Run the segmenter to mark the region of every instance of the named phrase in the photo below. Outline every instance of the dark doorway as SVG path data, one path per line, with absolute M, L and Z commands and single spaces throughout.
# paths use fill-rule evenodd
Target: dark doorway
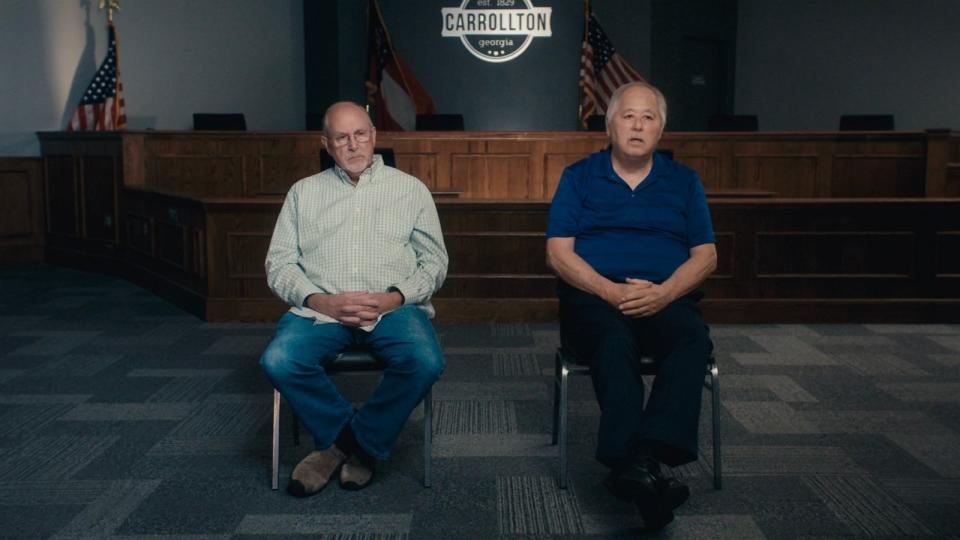
M 709 117 L 723 111 L 724 79 L 725 75 L 722 40 L 716 39 L 684 36 L 682 42 L 682 82 L 680 99 L 674 101 L 682 103 L 682 107 L 673 108 L 668 115 L 668 122 L 670 129 L 678 131 L 706 131 Z

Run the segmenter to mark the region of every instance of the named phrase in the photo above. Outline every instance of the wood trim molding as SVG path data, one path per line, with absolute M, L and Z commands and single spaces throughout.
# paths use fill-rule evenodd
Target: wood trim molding
M 0 158 L 0 264 L 42 262 L 45 237 L 43 165 L 40 158 L 18 158 Z

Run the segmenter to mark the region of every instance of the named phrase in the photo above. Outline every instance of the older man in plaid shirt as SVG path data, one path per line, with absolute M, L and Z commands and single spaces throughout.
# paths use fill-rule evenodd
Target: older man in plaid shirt
M 429 320 L 434 312 L 429 299 L 444 282 L 448 261 L 436 209 L 428 188 L 418 179 L 386 165 L 373 151 L 377 134 L 366 111 L 355 103 L 342 102 L 332 105 L 325 114 L 322 140 L 337 166 L 298 181 L 288 192 L 273 234 L 265 264 L 270 288 L 292 307 L 278 322 L 276 336 L 261 357 L 262 368 L 312 435 L 317 448 L 294 468 L 287 491 L 302 498 L 319 492 L 339 468 L 339 484 L 346 489 L 364 489 L 373 478 L 375 461 L 387 459 L 406 419 L 440 375 L 445 364 L 437 336 Z M 364 346 L 388 365 L 379 385 L 358 411 L 341 395 L 323 368 L 348 346 Z

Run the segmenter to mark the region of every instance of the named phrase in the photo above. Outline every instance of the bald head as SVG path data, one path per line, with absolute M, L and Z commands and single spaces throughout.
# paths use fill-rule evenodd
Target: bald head
M 354 102 L 350 101 L 340 101 L 329 106 L 326 110 L 323 117 L 323 132 L 329 136 L 330 122 L 332 117 L 347 111 L 352 111 L 363 115 L 370 127 L 374 126 L 365 108 Z
M 332 156 L 337 165 L 346 172 L 354 182 L 358 181 L 360 176 L 372 163 L 376 132 L 368 114 L 365 109 L 356 103 L 343 101 L 335 103 L 328 108 L 324 115 L 322 141 L 329 155 Z

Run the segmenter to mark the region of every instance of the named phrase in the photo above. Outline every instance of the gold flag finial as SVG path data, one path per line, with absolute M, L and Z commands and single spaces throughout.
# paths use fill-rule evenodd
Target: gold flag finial
M 99 9 L 102 10 L 106 9 L 108 16 L 108 21 L 113 23 L 113 10 L 120 10 L 119 0 L 99 0 Z

